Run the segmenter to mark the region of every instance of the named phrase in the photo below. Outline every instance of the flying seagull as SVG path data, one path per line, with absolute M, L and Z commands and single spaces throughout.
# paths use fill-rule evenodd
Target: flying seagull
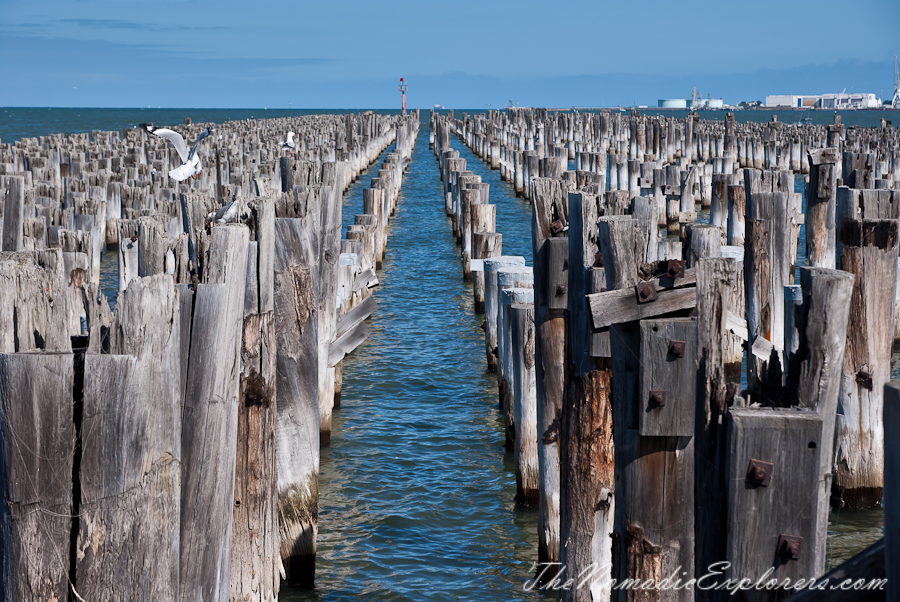
M 152 125 L 145 125 L 145 129 L 150 133 L 162 138 L 169 140 L 175 148 L 183 162 L 181 166 L 168 172 L 169 176 L 173 179 L 179 182 L 185 180 L 189 177 L 195 177 L 202 169 L 199 157 L 196 152 L 198 146 L 200 142 L 214 131 L 212 127 L 208 127 L 200 133 L 193 147 L 189 152 L 182 136 L 178 133 L 170 129 L 164 128 L 157 128 Z

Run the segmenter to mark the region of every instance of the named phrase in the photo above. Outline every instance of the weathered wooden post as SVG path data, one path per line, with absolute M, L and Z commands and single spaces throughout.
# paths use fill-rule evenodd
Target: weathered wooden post
M 88 354 L 84 356 L 83 405 L 81 428 L 80 494 L 78 548 L 83 553 L 76 558 L 77 591 L 83 599 L 100 599 L 128 592 L 130 599 L 147 600 L 178 597 L 181 506 L 181 453 L 182 409 L 191 325 L 191 292 L 185 287 L 176 287 L 169 276 L 161 274 L 136 280 L 118 296 L 115 320 L 109 335 L 109 350 L 113 355 Z M 109 462 L 110 457 L 120 458 L 120 462 Z
M 535 293 L 532 288 L 513 288 L 502 290 L 503 307 L 511 332 L 509 337 L 513 353 L 511 370 L 513 418 L 515 426 L 515 454 L 517 493 L 516 498 L 519 503 L 526 506 L 533 506 L 539 503 L 540 480 L 539 476 L 537 410 L 535 382 L 535 340 L 533 298 Z
M 278 506 L 276 444 L 277 409 L 275 396 L 277 355 L 274 298 L 275 211 L 272 199 L 261 198 L 250 203 L 252 238 L 247 271 L 241 349 L 241 366 L 234 501 L 234 524 L 232 538 L 231 598 L 257 602 L 266 602 L 278 595 L 281 580 L 280 533 L 278 525 Z
M 610 392 L 611 363 L 605 358 L 593 359 L 592 336 L 586 296 L 594 288 L 591 270 L 598 254 L 597 197 L 580 192 L 570 192 L 568 198 L 569 234 L 566 327 L 569 333 L 569 342 L 564 359 L 565 396 L 558 429 L 560 453 L 560 562 L 570 578 L 591 570 L 595 578 L 560 594 L 564 600 L 590 600 L 595 596 L 609 596 L 609 580 L 613 556 L 612 535 L 615 510 L 614 449 L 612 438 L 612 408 Z M 556 432 L 550 432 L 551 437 L 557 438 Z
M 25 179 L 20 176 L 7 177 L 7 188 L 4 203 L 2 227 L 2 251 L 19 251 L 24 249 L 25 194 Z M 28 214 L 28 219 L 34 216 Z
M 277 218 L 275 223 L 274 298 L 277 339 L 276 406 L 278 413 L 276 435 L 276 458 L 278 470 L 278 511 L 280 531 L 280 551 L 287 583 L 310 587 L 314 584 L 318 506 L 319 438 L 319 410 L 316 302 L 315 288 L 317 284 L 307 259 L 311 255 L 310 242 L 304 235 L 300 218 Z
M 250 232 L 245 225 L 233 224 L 214 228 L 203 282 L 196 289 L 182 427 L 181 547 L 180 586 L 182 600 L 228 600 L 230 595 L 231 542 L 233 518 L 233 501 L 240 372 L 240 349 Z
M 505 418 L 506 432 L 506 447 L 513 450 L 516 430 L 514 415 L 514 395 L 516 388 L 514 366 L 522 350 L 513 344 L 513 329 L 512 316 L 507 309 L 512 302 L 510 297 L 506 296 L 503 291 L 512 288 L 533 288 L 533 268 L 513 265 L 500 267 L 495 273 L 497 302 L 495 320 L 497 327 L 498 356 L 497 367 L 497 375 L 499 391 L 499 407 Z
M 900 599 L 900 514 L 898 504 L 900 500 L 900 440 L 896 437 L 887 437 L 885 445 L 884 501 L 885 509 L 885 554 L 884 563 L 887 581 L 887 601 L 894 602 Z M 884 427 L 887 432 L 896 433 L 900 428 L 900 381 L 894 379 L 884 386 Z
M 474 232 L 473 237 L 473 258 L 476 264 L 473 268 L 473 286 L 474 306 L 475 312 L 485 313 L 485 281 L 484 260 L 499 256 L 502 251 L 502 234 L 488 231 L 483 232 Z
M 727 413 L 738 386 L 728 382 L 726 367 L 728 360 L 725 342 L 728 338 L 728 315 L 732 310 L 732 291 L 737 284 L 738 272 L 737 261 L 729 258 L 703 258 L 698 261 L 697 271 L 698 357 L 699 364 L 696 415 L 695 508 L 696 542 L 695 571 L 701 574 L 706 572 L 711 565 L 724 559 L 726 538 L 724 517 L 726 513 L 724 467 L 726 460 L 724 427 Z M 713 593 L 699 589 L 696 596 L 703 601 L 713 599 Z
M 884 463 L 884 434 L 881 411 L 884 386 L 890 379 L 891 366 L 890 361 L 893 338 L 894 298 L 883 291 L 894 291 L 896 286 L 898 251 L 898 220 L 845 220 L 840 226 L 840 236 L 843 246 L 840 268 L 856 276 L 851 303 L 837 423 L 837 443 L 835 461 L 834 497 L 847 507 L 854 509 L 875 507 L 881 504 Z
M 809 150 L 810 173 L 807 189 L 806 230 L 807 252 L 810 266 L 834 268 L 836 264 L 835 247 L 835 238 L 836 226 L 835 222 L 839 155 L 836 148 L 826 148 Z
M 66 600 L 69 594 L 69 555 L 73 508 L 73 459 L 76 442 L 76 430 L 73 412 L 75 370 L 73 353 L 42 352 L 25 354 L 17 353 L 0 354 L 0 460 L 4 469 L 0 507 L 2 511 L 2 587 L 4 600 Z
M 746 295 L 746 312 L 749 335 L 748 346 L 748 385 L 752 393 L 762 402 L 769 393 L 775 394 L 769 386 L 780 387 L 784 371 L 782 355 L 784 347 L 784 286 L 789 283 L 790 250 L 789 235 L 791 224 L 788 214 L 787 198 L 783 192 L 765 193 L 752 193 L 748 200 L 744 268 Z
M 485 296 L 485 333 L 486 357 L 488 368 L 496 372 L 499 357 L 497 316 L 500 303 L 497 281 L 497 271 L 506 267 L 521 266 L 525 265 L 524 257 L 520 256 L 500 256 L 484 260 Z

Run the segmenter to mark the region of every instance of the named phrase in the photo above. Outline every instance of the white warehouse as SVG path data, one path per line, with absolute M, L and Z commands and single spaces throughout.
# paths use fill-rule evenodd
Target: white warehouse
M 788 107 L 799 108 L 806 107 L 828 109 L 859 109 L 880 108 L 882 100 L 872 93 L 843 93 L 827 94 L 815 96 L 811 95 L 772 95 L 766 96 L 765 105 L 768 108 Z

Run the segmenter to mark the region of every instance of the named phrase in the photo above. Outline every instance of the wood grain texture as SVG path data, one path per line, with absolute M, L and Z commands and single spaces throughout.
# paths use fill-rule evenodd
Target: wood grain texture
M 807 233 L 807 251 L 810 266 L 835 269 L 835 221 L 837 186 L 837 181 L 840 176 L 837 166 L 839 159 L 838 149 L 832 147 L 823 149 L 810 149 L 809 154 L 810 172 L 807 187 L 806 229 Z
M 726 365 L 728 358 L 728 318 L 731 313 L 733 290 L 738 278 L 738 264 L 733 258 L 704 258 L 699 261 L 697 277 L 698 369 L 695 454 L 696 556 L 695 566 L 701 571 L 725 557 L 726 525 L 726 462 L 725 435 L 726 413 L 731 405 L 737 384 L 727 382 Z M 708 600 L 714 597 L 714 592 L 697 590 L 697 599 Z
M 240 354 L 249 236 L 247 227 L 240 224 L 213 227 L 205 281 L 196 290 L 182 428 L 181 571 L 181 600 L 227 600 L 230 595 L 231 541 L 232 535 L 238 406 L 240 394 Z
M 822 440 L 822 418 L 813 412 L 782 409 L 742 409 L 732 408 L 728 421 L 728 537 L 725 557 L 732 562 L 727 576 L 755 580 L 772 568 L 772 578 L 795 580 L 817 576 L 817 556 L 810 547 L 817 530 L 825 527 L 818 524 L 819 457 Z M 746 479 L 751 458 L 774 463 L 770 484 L 766 487 L 753 484 Z M 798 561 L 786 558 L 778 552 L 779 537 L 783 534 L 803 537 L 802 549 Z
M 513 408 L 515 430 L 515 452 L 517 499 L 523 505 L 534 506 L 539 504 L 540 476 L 538 458 L 538 432 L 535 369 L 535 339 L 534 306 L 529 304 L 504 307 L 508 312 L 511 329 L 511 343 L 515 351 L 512 358 Z
M 278 413 L 276 435 L 276 456 L 278 471 L 278 512 L 281 537 L 280 550 L 287 583 L 311 586 L 314 580 L 318 507 L 319 432 L 317 325 L 314 315 L 317 310 L 314 291 L 315 281 L 311 276 L 300 219 L 280 218 L 275 220 L 274 300 L 277 340 L 276 404 Z
M 884 385 L 890 380 L 890 360 L 893 337 L 894 295 L 886 295 L 884 291 L 896 288 L 898 244 L 896 234 L 899 223 L 895 220 L 859 220 L 854 225 L 859 236 L 854 240 L 845 235 L 852 230 L 845 224 L 842 234 L 844 244 L 841 268 L 855 276 L 847 332 L 847 345 L 844 357 L 838 410 L 835 461 L 834 495 L 852 509 L 880 506 L 883 484 L 884 438 L 882 409 Z
M 178 598 L 179 586 L 180 519 L 181 503 L 181 417 L 183 390 L 180 378 L 172 378 L 188 360 L 182 353 L 181 305 L 172 278 L 161 274 L 151 277 L 135 279 L 119 297 L 110 339 L 111 355 L 86 354 L 82 427 L 81 496 L 76 569 L 79 594 L 94 599 L 108 599 L 126 591 L 130 599 L 155 600 L 161 597 Z
M 596 578 L 576 581 L 576 586 L 559 592 L 559 600 L 589 602 L 595 599 L 608 599 L 608 577 L 614 554 L 611 538 L 613 528 L 613 515 L 619 511 L 616 507 L 614 466 L 616 450 L 613 440 L 613 415 L 609 361 L 600 359 L 602 367 L 569 380 L 560 421 L 560 562 L 569 578 L 593 573 Z
M 2 487 L 2 501 L 0 507 L 0 544 L 2 548 L 2 598 L 6 600 L 65 600 L 69 590 L 69 546 L 72 523 L 72 468 L 76 434 L 73 413 L 74 358 L 72 354 L 46 353 L 0 354 L 0 471 Z
M 271 199 L 260 199 L 250 205 L 252 238 L 247 271 L 241 347 L 240 397 L 238 407 L 231 563 L 231 600 L 267 602 L 276 598 L 279 593 L 282 571 L 277 509 L 277 473 L 275 437 L 277 418 L 275 393 L 276 377 L 276 341 L 274 307 L 274 204 Z
M 641 436 L 692 437 L 694 433 L 695 400 L 697 361 L 697 322 L 691 319 L 671 319 L 667 320 L 641 320 L 641 377 L 639 393 L 639 432 Z M 652 390 L 663 390 L 666 394 L 665 405 L 659 406 L 650 401 Z M 679 357 L 671 349 L 671 341 L 684 341 L 683 357 Z

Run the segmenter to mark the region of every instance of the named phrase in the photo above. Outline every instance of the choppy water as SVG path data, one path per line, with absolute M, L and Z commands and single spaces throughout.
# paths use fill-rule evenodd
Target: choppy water
M 321 454 L 319 551 L 315 591 L 284 590 L 282 599 L 290 602 L 372 600 L 534 600 L 540 596 L 522 590 L 537 555 L 537 512 L 516 507 L 513 457 L 506 452 L 494 374 L 486 371 L 480 316 L 474 314 L 471 285 L 462 281 L 459 255 L 443 205 L 439 173 L 428 145 L 427 114 L 423 114 L 419 137 L 390 227 L 384 267 L 377 273 L 381 284 L 375 291 L 379 307 L 370 322 L 372 336 L 345 360 L 341 410 L 335 412 L 331 446 Z M 180 123 L 185 115 L 197 121 L 283 116 L 287 111 L 208 111 L 176 109 L 153 111 L 127 109 L 39 109 L 0 109 L 0 140 L 58 132 L 127 127 L 141 121 Z M 503 234 L 503 253 L 524 255 L 531 263 L 530 204 L 514 196 L 512 189 L 454 138 L 452 142 L 471 170 L 491 184 L 490 199 L 497 207 L 497 230 Z M 878 538 L 884 528 L 882 511 L 832 514 L 827 553 L 828 565 L 836 565 Z M 345 193 L 343 224 L 349 224 L 362 209 L 362 192 L 381 164 L 381 158 Z M 113 301 L 117 284 L 117 268 L 114 253 L 102 257 L 102 287 Z M 10 123 L 2 111 L 14 111 L 18 116 Z M 768 113 L 744 112 L 761 118 L 768 121 Z

